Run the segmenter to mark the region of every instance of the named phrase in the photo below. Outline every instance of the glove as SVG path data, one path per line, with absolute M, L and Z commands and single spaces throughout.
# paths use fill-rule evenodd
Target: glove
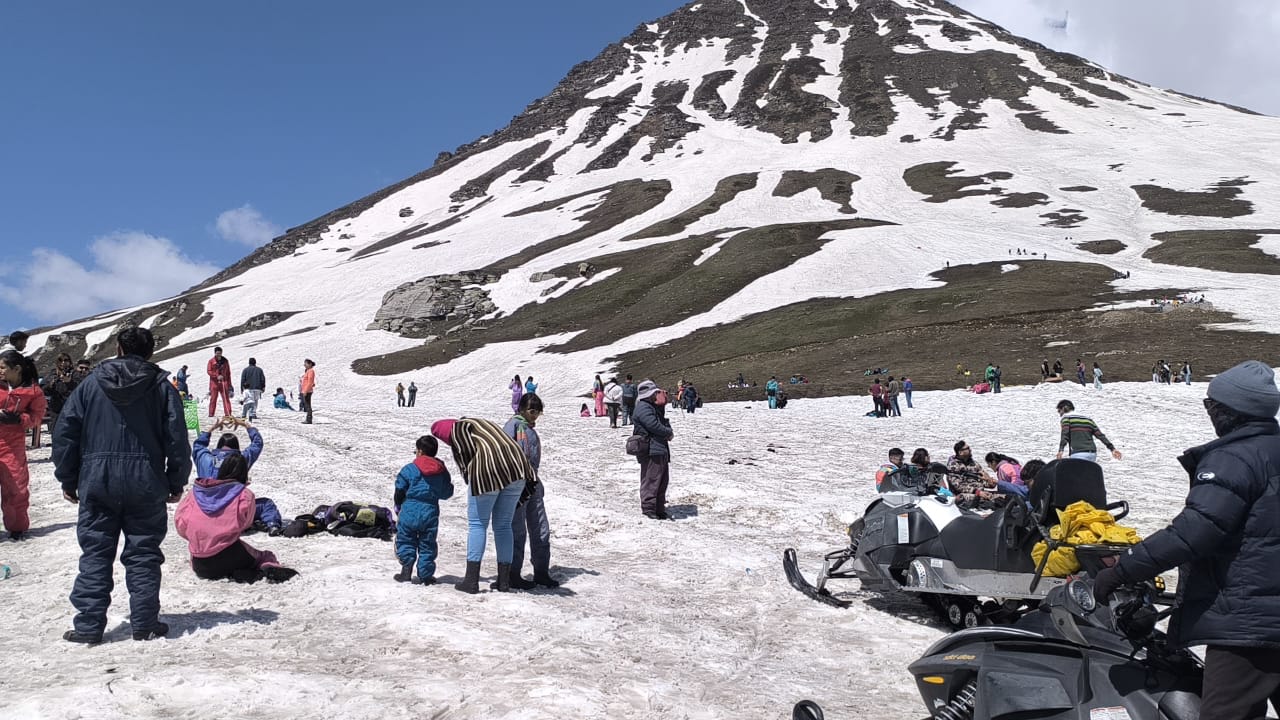
M 1108 604 L 1110 598 L 1118 588 L 1126 582 L 1118 567 L 1110 567 L 1100 570 L 1094 579 L 1094 598 L 1100 604 L 1104 605 Z
M 5 411 L 0 411 L 0 424 L 19 424 L 21 421 L 21 416 L 18 414 L 7 410 Z

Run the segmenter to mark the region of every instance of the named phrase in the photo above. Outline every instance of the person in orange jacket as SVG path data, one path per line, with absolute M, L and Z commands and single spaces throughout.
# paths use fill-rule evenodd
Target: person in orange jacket
M 207 362 L 207 374 L 209 378 L 209 388 L 210 396 L 209 417 L 214 417 L 216 413 L 217 402 L 220 396 L 223 401 L 225 416 L 232 416 L 230 396 L 233 386 L 229 361 L 225 358 L 221 347 L 214 347 L 214 356 Z
M 316 384 L 315 371 L 315 364 L 310 358 L 304 361 L 304 372 L 300 381 L 300 409 L 307 414 L 303 424 L 312 424 L 313 418 L 312 395 Z
M 0 455 L 0 506 L 2 510 L 4 526 L 12 540 L 20 540 L 29 529 L 29 477 L 26 453 L 26 434 L 43 421 L 46 405 L 44 393 L 36 383 L 37 373 L 35 365 L 16 350 L 7 350 L 0 354 Z

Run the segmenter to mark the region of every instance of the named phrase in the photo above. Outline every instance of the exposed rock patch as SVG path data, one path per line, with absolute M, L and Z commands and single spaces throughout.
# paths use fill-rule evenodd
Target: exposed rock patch
M 1000 187 L 990 185 L 992 182 L 1011 179 L 1013 174 L 1002 171 L 995 171 L 980 175 L 970 176 L 959 175 L 960 169 L 952 169 L 958 164 L 953 161 L 942 161 L 921 164 L 907 169 L 903 175 L 903 179 L 912 190 L 925 196 L 924 201 L 938 203 L 966 197 L 1004 194 Z M 983 189 L 965 189 L 977 186 Z
M 378 329 L 399 333 L 408 337 L 424 337 L 439 323 L 473 325 L 476 320 L 497 310 L 483 286 L 497 281 L 500 276 L 482 272 L 463 272 L 427 277 L 404 284 L 385 294 L 381 305 L 368 329 Z
M 1241 186 L 1251 183 L 1241 178 L 1232 180 L 1224 180 L 1203 191 L 1181 191 L 1154 185 L 1137 185 L 1131 186 L 1142 201 L 1144 208 L 1165 214 L 1183 216 L 1201 216 L 1227 218 L 1248 215 L 1253 212 L 1253 205 L 1250 201 L 1237 197 L 1243 193 Z
M 669 236 L 679 233 L 702 218 L 715 213 L 725 204 L 742 192 L 756 188 L 759 173 L 745 173 L 721 179 L 711 196 L 694 206 L 669 219 L 657 222 L 623 239 L 624 241 Z
M 1116 239 L 1104 239 L 1106 240 L 1087 241 L 1076 243 L 1076 247 L 1095 254 L 1104 255 L 1109 255 L 1118 253 L 1126 248 L 1126 244 Z
M 1262 236 L 1280 234 L 1280 229 L 1252 229 L 1248 230 L 1198 230 L 1165 232 L 1152 235 L 1160 244 L 1145 251 L 1143 257 L 1157 263 L 1236 273 L 1280 274 L 1280 259 L 1255 247 Z
M 839 212 L 850 214 L 856 213 L 856 209 L 851 206 L 852 184 L 860 180 L 859 176 L 850 172 L 829 168 L 823 168 L 812 171 L 786 170 L 772 193 L 777 197 L 791 197 L 810 189 L 817 189 L 823 199 L 839 206 Z
M 489 186 L 496 180 L 506 174 L 518 170 L 525 170 L 542 156 L 551 146 L 551 140 L 545 140 L 514 154 L 485 173 L 464 183 L 465 184 L 449 196 L 454 203 L 462 203 L 485 195 L 488 191 Z M 401 217 L 405 216 L 402 211 Z

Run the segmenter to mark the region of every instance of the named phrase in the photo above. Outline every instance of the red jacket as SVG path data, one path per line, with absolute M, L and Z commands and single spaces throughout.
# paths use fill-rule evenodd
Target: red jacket
M 229 362 L 225 357 L 219 358 L 216 356 L 209 359 L 207 366 L 207 373 L 211 384 L 231 386 L 232 382 Z
M 37 386 L 32 385 L 16 388 L 0 387 L 0 410 L 6 410 L 17 414 L 22 418 L 19 424 L 0 424 L 0 445 L 12 445 L 25 446 L 25 434 L 43 421 L 47 404 L 43 391 Z

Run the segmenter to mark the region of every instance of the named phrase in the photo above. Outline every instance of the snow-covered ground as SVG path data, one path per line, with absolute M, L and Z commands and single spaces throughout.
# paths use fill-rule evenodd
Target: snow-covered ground
M 0 712 L 2 718 L 663 718 L 784 718 L 797 699 L 814 698 L 835 718 L 919 718 L 924 712 L 905 666 L 946 632 L 918 602 L 859 593 L 853 607 L 841 611 L 810 601 L 789 587 L 779 566 L 783 548 L 795 546 L 809 574 L 822 553 L 844 542 L 843 528 L 873 497 L 872 473 L 890 446 L 924 447 L 943 460 L 958 439 L 1023 459 L 1053 457 L 1059 432 L 1055 403 L 1065 396 L 1094 418 L 1125 454 L 1123 461 L 1103 460 L 1111 495 L 1133 503 L 1129 522 L 1146 536 L 1163 525 L 1180 508 L 1187 484 L 1175 455 L 1213 436 L 1199 403 L 1206 385 L 1113 384 L 1099 391 L 1070 384 L 1006 388 L 1002 394 L 978 396 L 962 391 L 918 392 L 902 418 L 866 419 L 867 398 L 796 399 L 782 411 L 769 411 L 758 390 L 743 390 L 742 401 L 707 405 L 694 416 L 671 412 L 676 435 L 669 502 L 676 522 L 646 521 L 638 511 L 636 463 L 621 452 L 626 430 L 610 430 L 603 418 L 579 419 L 577 387 L 543 386 L 550 407 L 539 427 L 544 443 L 543 475 L 553 530 L 553 573 L 563 581 L 562 590 L 468 596 L 448 587 L 465 566 L 465 493 L 442 504 L 439 575 L 445 584 L 427 587 L 396 583 L 392 543 L 326 536 L 250 539 L 302 572 L 289 584 L 244 586 L 198 580 L 189 568 L 184 541 L 169 533 L 162 602 L 172 637 L 144 644 L 129 639 L 126 592 L 120 567 L 106 644 L 86 648 L 61 641 L 73 613 L 67 598 L 76 569 L 75 508 L 61 500 L 46 449 L 32 453 L 32 538 L 0 547 L 0 561 L 17 563 L 20 574 L 0 583 L 0 654 L 6 665 Z M 267 448 L 252 477 L 255 493 L 273 498 L 290 518 L 323 503 L 349 499 L 389 504 L 393 475 L 411 457 L 413 440 L 437 418 L 469 413 L 505 420 L 509 409 L 504 390 L 462 394 L 423 392 L 415 409 L 396 408 L 393 393 L 326 395 L 323 384 L 316 398 L 317 425 L 303 426 L 296 414 L 266 409 L 260 424 Z M 491 545 L 482 571 L 491 580 L 495 563 Z

